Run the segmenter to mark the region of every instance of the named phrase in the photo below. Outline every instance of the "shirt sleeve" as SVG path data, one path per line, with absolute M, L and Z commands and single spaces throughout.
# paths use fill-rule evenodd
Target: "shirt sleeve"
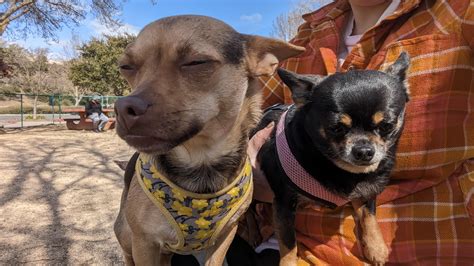
M 89 102 L 87 102 L 85 106 L 85 109 L 86 115 L 90 115 L 91 113 L 90 112 L 91 106 Z

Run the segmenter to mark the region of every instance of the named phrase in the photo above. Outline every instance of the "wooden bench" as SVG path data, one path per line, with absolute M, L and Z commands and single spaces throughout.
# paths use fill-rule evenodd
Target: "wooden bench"
M 79 107 L 77 108 L 67 108 L 62 110 L 63 113 L 75 113 L 79 115 L 79 118 L 64 118 L 64 121 L 66 121 L 66 125 L 68 129 L 73 130 L 94 130 L 94 125 L 91 119 L 87 118 L 87 114 L 85 113 L 85 109 Z M 115 128 L 115 122 L 116 122 L 115 118 L 109 116 L 109 114 L 115 110 L 112 109 L 103 109 L 104 114 L 109 117 L 109 120 L 104 127 L 104 130 L 112 129 Z

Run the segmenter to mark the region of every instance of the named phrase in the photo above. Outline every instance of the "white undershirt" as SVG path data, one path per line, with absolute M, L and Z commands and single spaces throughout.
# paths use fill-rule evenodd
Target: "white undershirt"
M 352 35 L 353 30 L 354 26 L 354 18 L 352 12 L 351 12 L 346 26 L 344 31 L 342 37 L 340 45 L 340 50 L 338 56 L 338 66 L 341 66 L 348 54 L 357 43 L 358 43 L 362 36 L 362 34 L 356 35 Z M 400 3 L 400 0 L 393 0 L 390 4 L 385 10 L 376 23 L 377 26 L 380 22 L 384 19 L 393 13 L 398 7 Z

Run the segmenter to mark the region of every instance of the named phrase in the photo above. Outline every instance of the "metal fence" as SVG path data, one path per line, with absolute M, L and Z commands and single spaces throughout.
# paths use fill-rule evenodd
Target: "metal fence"
M 80 107 L 84 107 L 87 102 L 96 95 L 82 95 L 77 97 L 71 95 L 53 94 L 49 95 L 45 94 L 24 94 L 0 93 L 0 127 L 11 128 L 64 123 L 64 118 L 70 118 L 78 115 L 67 111 L 68 109 Z M 101 102 L 103 108 L 113 108 L 116 101 L 121 96 L 100 96 Z

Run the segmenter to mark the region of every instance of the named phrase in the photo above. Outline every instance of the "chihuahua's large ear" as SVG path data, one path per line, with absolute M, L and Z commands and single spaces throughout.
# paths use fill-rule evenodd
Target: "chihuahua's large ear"
M 302 75 L 280 68 L 277 71 L 280 78 L 290 89 L 292 93 L 292 98 L 294 102 L 297 106 L 303 105 L 308 102 L 312 92 L 312 89 L 322 81 L 324 77 L 316 75 Z
M 405 91 L 406 95 L 408 101 L 410 94 L 410 92 L 408 84 L 406 77 L 408 68 L 409 68 L 410 60 L 409 56 L 406 52 L 402 52 L 398 58 L 393 64 L 389 66 L 385 72 L 390 75 L 394 76 L 399 79 L 398 80 L 404 84 Z
M 283 41 L 274 39 L 251 35 L 243 35 L 246 39 L 247 59 L 248 68 L 251 75 L 256 77 L 261 76 L 268 76 L 273 74 L 278 66 L 278 63 L 288 58 L 293 57 L 305 51 L 304 47 L 297 46 Z
M 391 65 L 389 66 L 385 72 L 390 75 L 398 77 L 400 81 L 404 81 L 405 80 L 407 71 L 410 63 L 410 59 L 408 54 L 406 52 L 402 52 L 399 56 L 397 60 Z

